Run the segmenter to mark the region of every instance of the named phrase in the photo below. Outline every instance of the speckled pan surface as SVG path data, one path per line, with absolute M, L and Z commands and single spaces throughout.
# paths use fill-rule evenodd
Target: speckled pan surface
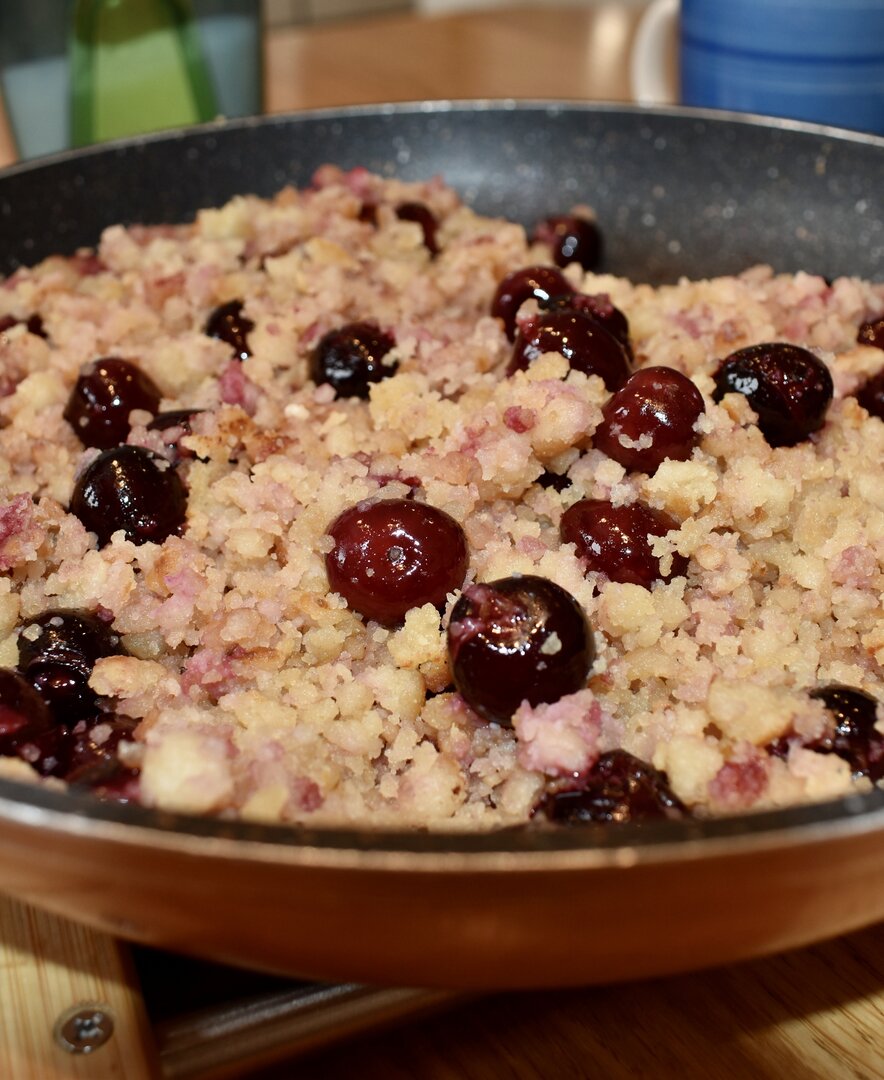
M 793 123 L 745 119 L 694 110 L 653 111 L 616 106 L 545 103 L 435 103 L 367 107 L 243 121 L 76 153 L 6 171 L 0 182 L 0 270 L 94 241 L 102 227 L 109 223 L 181 221 L 202 206 L 219 204 L 238 192 L 270 195 L 286 183 L 304 184 L 324 161 L 414 179 L 440 174 L 480 211 L 531 223 L 543 214 L 584 199 L 595 207 L 608 239 L 608 271 L 651 282 L 738 271 L 755 262 L 768 262 L 779 270 L 879 278 L 884 270 L 884 140 Z
M 660 974 L 803 944 L 884 918 L 884 791 L 837 803 L 705 823 L 689 822 L 617 831 L 508 832 L 482 836 L 322 833 L 174 817 L 0 781 L 0 889 L 132 938 L 252 965 L 317 977 L 467 986 L 556 985 Z M 214 126 L 21 165 L 0 175 L 0 272 L 93 242 L 108 223 L 181 221 L 240 192 L 268 195 L 287 183 L 304 184 L 325 161 L 415 179 L 440 174 L 480 211 L 530 223 L 577 201 L 594 205 L 605 232 L 609 271 L 653 283 L 735 272 L 764 261 L 778 270 L 884 278 L 884 140 L 797 125 L 717 116 L 693 111 L 652 111 L 606 106 L 486 102 L 359 108 Z

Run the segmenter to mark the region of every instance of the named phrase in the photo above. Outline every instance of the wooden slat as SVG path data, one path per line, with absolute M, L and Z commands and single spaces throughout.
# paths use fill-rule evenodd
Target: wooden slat
M 0 896 L 0 1076 L 5 1080 L 148 1080 L 159 1075 L 153 1042 L 141 997 L 134 981 L 124 943 Z M 65 1011 L 82 1004 L 105 1007 L 113 1019 L 113 1034 L 105 1044 L 87 1055 L 65 1052 L 52 1035 L 56 1021 Z

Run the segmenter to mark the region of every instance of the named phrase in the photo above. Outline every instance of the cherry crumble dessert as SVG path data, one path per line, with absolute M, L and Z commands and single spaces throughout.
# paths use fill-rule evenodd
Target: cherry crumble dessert
M 585 208 L 555 208 L 531 229 L 474 214 L 443 182 L 409 183 L 324 166 L 306 191 L 284 190 L 271 200 L 242 196 L 184 226 L 107 228 L 96 250 L 18 270 L 0 288 L 0 775 L 161 808 L 259 821 L 443 829 L 542 828 L 714 816 L 836 798 L 884 780 L 884 618 L 884 285 L 751 268 L 739 276 L 653 288 L 601 273 L 602 231 Z

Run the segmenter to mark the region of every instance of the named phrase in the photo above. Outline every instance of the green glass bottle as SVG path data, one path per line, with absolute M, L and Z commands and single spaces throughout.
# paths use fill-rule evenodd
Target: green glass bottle
M 72 140 L 77 147 L 114 138 L 210 120 L 217 114 L 216 98 L 189 0 L 76 0 L 70 48 L 71 70 Z

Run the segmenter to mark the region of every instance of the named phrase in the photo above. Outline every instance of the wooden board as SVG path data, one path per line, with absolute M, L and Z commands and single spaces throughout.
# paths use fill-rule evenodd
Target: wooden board
M 5 1080 L 144 1080 L 160 1075 L 150 1029 L 130 967 L 125 944 L 111 938 L 0 896 L 0 1015 L 3 1019 L 0 1040 L 0 1076 Z M 105 1043 L 89 1054 L 66 1052 L 56 1040 L 54 1030 L 58 1018 L 78 1006 L 98 1008 L 113 1019 L 113 1033 Z

